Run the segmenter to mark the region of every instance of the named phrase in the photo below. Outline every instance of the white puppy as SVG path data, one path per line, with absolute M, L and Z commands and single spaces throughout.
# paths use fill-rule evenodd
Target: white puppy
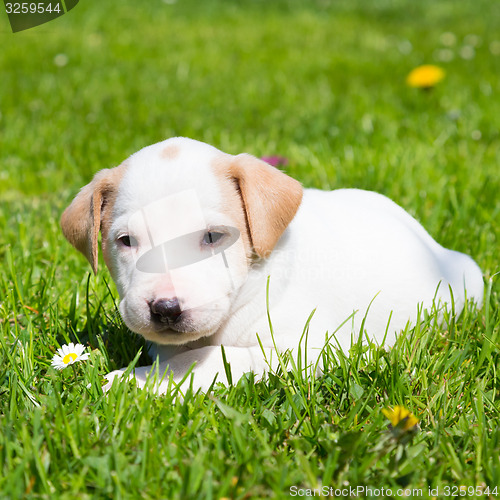
M 331 341 L 347 351 L 362 327 L 375 342 L 390 344 L 409 321 L 414 323 L 421 308 L 450 306 L 452 293 L 456 313 L 462 310 L 466 297 L 481 304 L 483 292 L 482 272 L 469 256 L 443 248 L 405 211 L 381 194 L 353 189 L 342 189 L 330 192 L 307 189 L 281 171 L 247 154 L 231 156 L 203 143 L 184 138 L 174 138 L 142 149 L 116 168 L 99 171 L 89 185 L 85 186 L 62 215 L 62 229 L 67 239 L 88 258 L 95 272 L 98 261 L 98 232 L 102 233 L 102 253 L 120 294 L 120 312 L 128 327 L 159 346 L 161 376 L 169 370 L 156 390 L 165 392 L 170 372 L 178 383 L 194 362 L 194 387 L 207 390 L 218 373 L 218 380 L 226 381 L 221 344 L 231 368 L 233 382 L 249 370 L 261 375 L 276 358 L 274 349 L 296 351 L 306 322 L 314 309 L 307 340 L 309 362 L 318 357 L 327 335 L 335 334 Z M 143 386 L 152 367 L 135 369 L 137 383 Z M 108 375 L 110 381 L 125 370 L 119 370 Z M 270 330 L 266 298 L 275 339 Z M 269 296 L 265 292 L 269 276 Z

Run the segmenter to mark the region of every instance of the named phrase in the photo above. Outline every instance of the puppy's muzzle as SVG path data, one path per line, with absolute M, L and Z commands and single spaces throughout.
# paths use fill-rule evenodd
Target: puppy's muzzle
M 173 325 L 179 321 L 182 313 L 178 299 L 175 297 L 167 299 L 162 298 L 149 302 L 152 320 L 156 323 L 160 323 L 166 325 Z

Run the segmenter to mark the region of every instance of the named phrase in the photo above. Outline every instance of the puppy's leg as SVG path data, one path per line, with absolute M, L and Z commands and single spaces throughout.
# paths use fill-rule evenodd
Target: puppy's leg
M 217 380 L 227 384 L 228 382 L 224 365 L 221 346 L 208 346 L 187 351 L 176 355 L 169 359 L 158 364 L 157 383 L 153 386 L 156 393 L 160 394 L 167 393 L 170 375 L 173 374 L 173 381 L 178 384 L 186 375 L 191 367 L 195 363 L 193 371 L 193 389 L 207 391 L 217 374 Z M 227 362 L 231 370 L 231 377 L 234 383 L 245 373 L 251 371 L 260 377 L 270 367 L 275 368 L 278 363 L 276 353 L 271 349 L 265 349 L 265 355 L 259 346 L 253 347 L 237 347 L 229 346 L 224 348 Z M 134 378 L 139 387 L 144 387 L 151 374 L 154 365 L 136 368 L 130 378 Z M 114 378 L 122 376 L 126 369 L 122 369 L 110 373 L 106 377 L 109 383 L 104 386 L 105 391 L 110 388 Z M 183 385 L 187 387 L 190 382 L 190 375 Z

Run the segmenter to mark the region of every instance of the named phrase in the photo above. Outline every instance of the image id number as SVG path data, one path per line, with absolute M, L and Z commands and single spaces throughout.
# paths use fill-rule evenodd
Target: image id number
M 52 4 L 38 3 L 25 3 L 6 3 L 6 10 L 7 14 L 25 14 L 32 13 L 30 14 L 39 13 L 41 14 L 46 13 L 61 13 L 61 8 L 59 3 Z
M 475 486 L 445 486 L 442 491 L 437 492 L 440 494 L 442 494 L 446 497 L 461 497 L 466 496 L 470 497 L 475 496 L 496 496 L 498 492 L 498 487 L 490 488 L 488 485 L 487 487 L 479 486 L 473 487 Z

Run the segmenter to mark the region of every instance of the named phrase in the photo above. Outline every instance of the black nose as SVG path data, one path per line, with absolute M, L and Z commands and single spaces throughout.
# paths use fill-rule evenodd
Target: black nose
M 181 309 L 177 297 L 168 299 L 162 298 L 150 302 L 149 305 L 152 317 L 154 321 L 168 324 L 172 324 L 178 321 L 181 315 Z

